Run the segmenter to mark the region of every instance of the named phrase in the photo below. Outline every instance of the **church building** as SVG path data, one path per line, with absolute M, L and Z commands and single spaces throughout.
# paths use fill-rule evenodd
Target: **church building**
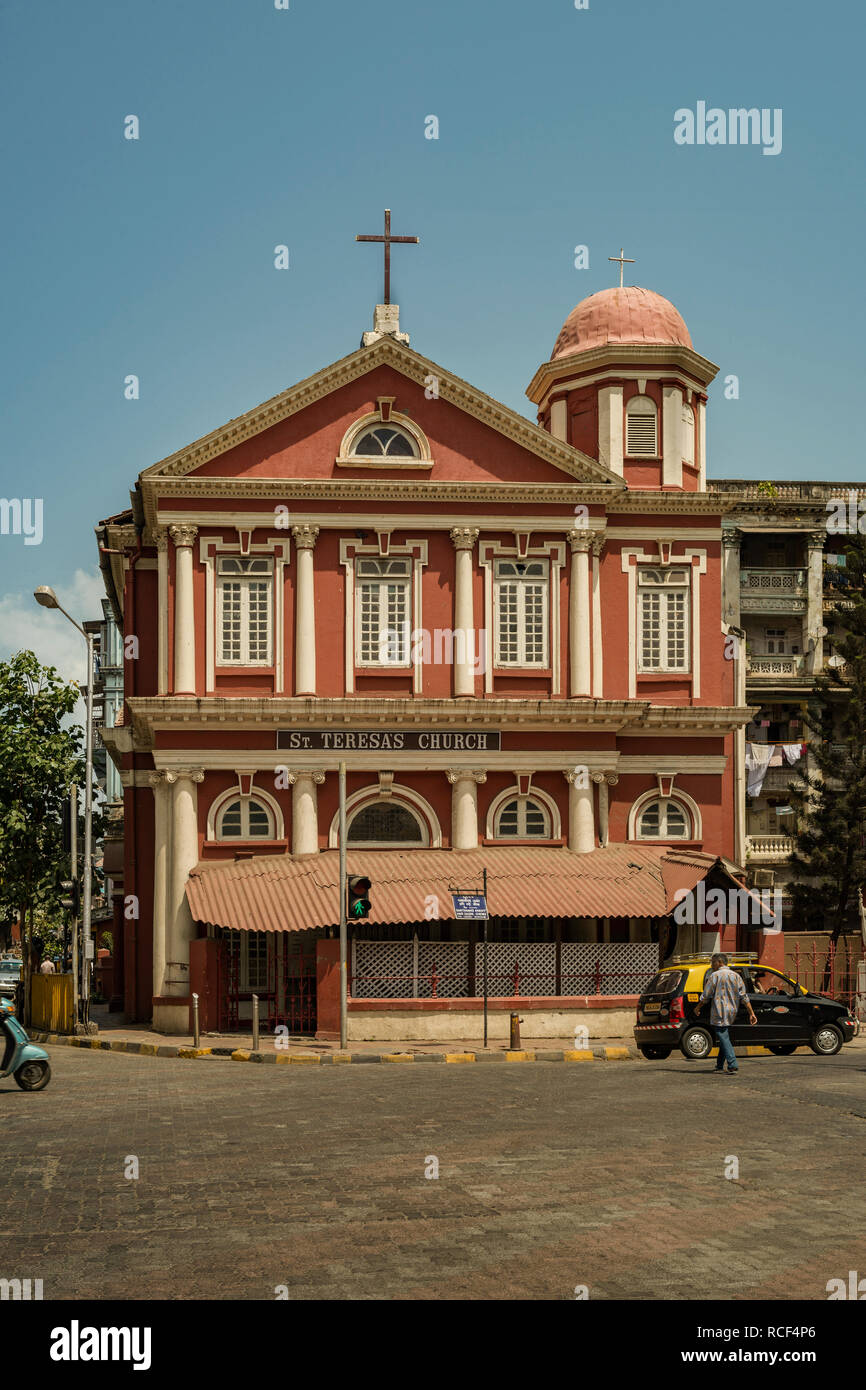
M 255 992 L 265 1024 L 329 1038 L 338 1032 L 338 766 L 347 764 L 348 872 L 370 877 L 370 917 L 350 925 L 349 1039 L 480 1037 L 484 924 L 456 918 L 452 894 L 480 892 L 485 870 L 489 913 L 486 959 L 492 1036 L 502 1036 L 515 1006 L 529 1036 L 561 1036 L 582 1023 L 597 1037 L 629 1031 L 637 993 L 665 956 L 725 942 L 781 961 L 779 935 L 754 925 L 676 923 L 676 902 L 702 882 L 739 890 L 745 854 L 736 794 L 737 744 L 750 717 L 738 641 L 723 620 L 722 522 L 737 498 L 706 490 L 707 390 L 718 369 L 697 351 L 675 305 L 648 289 L 621 286 L 590 295 L 571 311 L 526 390 L 538 419 L 534 423 L 421 354 L 400 327 L 398 305 L 380 304 L 359 348 L 141 472 L 129 508 L 97 528 L 107 591 L 127 642 L 122 715 L 102 735 L 124 783 L 123 876 L 114 936 L 127 1014 L 169 1033 L 189 1031 L 191 992 L 199 993 L 205 1028 L 247 1027 Z

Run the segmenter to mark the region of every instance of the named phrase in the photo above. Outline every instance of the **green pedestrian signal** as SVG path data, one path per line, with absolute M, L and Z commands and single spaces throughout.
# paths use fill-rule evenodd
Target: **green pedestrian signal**
M 369 917 L 371 909 L 371 903 L 368 895 L 371 887 L 371 879 L 365 876 L 349 875 L 347 881 L 347 916 L 349 920 L 357 920 Z

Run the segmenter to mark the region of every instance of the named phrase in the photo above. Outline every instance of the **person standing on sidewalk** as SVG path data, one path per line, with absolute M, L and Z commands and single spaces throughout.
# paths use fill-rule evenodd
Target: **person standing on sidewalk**
M 736 1055 L 729 1036 L 729 1028 L 736 1018 L 741 1001 L 745 1001 L 751 1025 L 757 1023 L 742 977 L 727 966 L 727 956 L 718 952 L 711 957 L 712 970 L 705 983 L 704 989 L 696 1008 L 696 1016 L 708 1001 L 712 1000 L 710 1023 L 718 1045 L 718 1055 L 715 1068 L 716 1073 L 724 1072 L 726 1062 L 728 1074 L 735 1074 L 739 1071 Z

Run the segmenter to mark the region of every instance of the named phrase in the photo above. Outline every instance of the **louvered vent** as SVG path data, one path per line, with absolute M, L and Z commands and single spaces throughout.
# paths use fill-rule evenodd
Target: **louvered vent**
M 656 456 L 657 452 L 657 434 L 655 414 L 636 414 L 629 412 L 627 419 L 627 454 L 632 455 Z

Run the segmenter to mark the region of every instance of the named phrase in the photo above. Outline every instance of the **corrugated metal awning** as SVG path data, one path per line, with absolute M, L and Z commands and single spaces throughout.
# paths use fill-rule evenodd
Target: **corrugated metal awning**
M 716 857 L 687 849 L 627 843 L 578 854 L 563 848 L 497 847 L 458 852 L 442 849 L 349 851 L 347 858 L 349 873 L 365 873 L 372 879 L 372 914 L 363 925 L 412 923 L 431 918 L 454 919 L 451 891 L 481 891 L 482 869 L 488 872 L 488 906 L 491 917 L 663 917 L 674 908 L 676 891 L 691 891 L 718 861 Z M 190 875 L 186 892 L 193 919 L 203 924 L 245 930 L 290 932 L 337 925 L 339 918 L 339 851 L 331 850 L 299 860 L 286 855 L 261 855 L 228 863 L 200 863 Z

